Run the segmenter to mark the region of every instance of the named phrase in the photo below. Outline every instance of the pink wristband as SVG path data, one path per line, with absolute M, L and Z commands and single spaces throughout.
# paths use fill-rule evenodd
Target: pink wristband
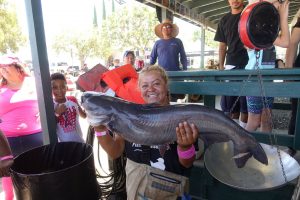
M 6 156 L 0 157 L 0 161 L 8 160 L 9 159 L 13 159 L 13 155 L 8 155 Z
M 181 151 L 177 145 L 177 151 L 179 158 L 185 159 L 189 159 L 193 157 L 195 154 L 195 148 L 193 144 L 190 148 L 185 151 Z
M 95 131 L 95 135 L 98 137 L 101 137 L 106 135 L 106 131 L 102 131 L 102 132 Z

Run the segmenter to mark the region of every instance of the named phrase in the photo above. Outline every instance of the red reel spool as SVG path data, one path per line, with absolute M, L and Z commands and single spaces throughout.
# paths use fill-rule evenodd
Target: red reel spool
M 241 40 L 245 46 L 251 49 L 259 50 L 268 48 L 273 46 L 273 44 L 277 37 L 279 32 L 279 27 L 280 21 L 279 14 L 277 10 L 274 5 L 268 2 L 264 1 L 259 2 L 248 5 L 243 11 L 239 23 L 239 35 Z

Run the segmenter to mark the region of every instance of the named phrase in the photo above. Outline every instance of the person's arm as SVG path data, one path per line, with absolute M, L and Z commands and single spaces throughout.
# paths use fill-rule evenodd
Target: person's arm
M 151 52 L 150 57 L 150 65 L 154 65 L 156 63 L 157 59 L 157 43 L 156 41 Z
M 300 28 L 296 27 L 292 29 L 291 38 L 289 46 L 286 51 L 286 60 L 285 67 L 288 68 L 292 68 L 293 66 L 294 61 L 295 61 L 298 45 L 300 41 Z
M 0 177 L 7 176 L 9 176 L 9 169 L 13 163 L 13 159 L 11 150 L 7 141 L 5 137 L 1 131 L 0 132 Z
M 187 57 L 185 51 L 184 46 L 181 40 L 179 40 L 180 44 L 180 61 L 183 67 L 183 70 L 187 70 Z
M 95 133 L 98 139 L 98 141 L 101 146 L 112 159 L 116 159 L 120 157 L 123 153 L 125 149 L 125 141 L 123 138 L 116 134 L 115 133 L 113 138 L 110 134 L 109 135 L 107 128 L 104 126 L 100 125 L 96 127 L 94 127 Z M 97 132 L 106 132 L 102 135 L 97 136 Z
M 68 96 L 67 98 L 68 100 L 73 102 L 76 103 L 78 109 L 78 113 L 80 117 L 84 118 L 88 117 L 87 116 L 85 112 L 81 107 L 76 98 L 77 97 L 72 96 Z
M 186 122 L 182 122 L 184 123 L 179 123 L 178 127 L 176 127 L 177 141 L 177 146 L 179 162 L 181 163 L 181 165 L 187 168 L 191 167 L 195 159 L 195 149 L 193 144 L 198 140 L 198 131 L 197 127 L 193 124 L 189 124 Z
M 223 70 L 225 69 L 224 66 L 226 53 L 227 47 L 226 43 L 220 42 L 219 43 L 219 70 Z
M 281 47 L 286 48 L 289 46 L 290 36 L 288 24 L 288 19 L 289 5 L 289 1 L 287 0 L 278 5 L 278 10 L 280 17 L 280 26 L 281 32 L 274 42 L 274 45 Z
M 83 118 L 86 118 L 87 116 L 86 112 L 82 109 L 80 105 L 78 103 L 78 108 L 79 116 Z

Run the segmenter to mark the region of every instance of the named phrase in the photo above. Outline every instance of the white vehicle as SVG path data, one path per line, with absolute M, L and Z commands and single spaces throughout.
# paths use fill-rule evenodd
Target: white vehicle
M 63 74 L 67 72 L 68 64 L 69 63 L 61 61 L 59 62 L 50 62 L 49 65 L 50 72 L 51 74 L 57 72 L 63 73 Z

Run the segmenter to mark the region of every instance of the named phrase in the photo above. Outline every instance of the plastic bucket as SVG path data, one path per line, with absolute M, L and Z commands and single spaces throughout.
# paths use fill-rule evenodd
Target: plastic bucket
M 28 151 L 21 154 L 15 158 L 14 163 L 11 169 L 11 176 L 13 181 L 16 197 L 19 200 L 81 200 L 85 199 L 92 200 L 100 199 L 100 190 L 96 178 L 93 154 L 93 148 L 88 144 L 72 142 L 62 142 L 59 143 L 42 146 Z

